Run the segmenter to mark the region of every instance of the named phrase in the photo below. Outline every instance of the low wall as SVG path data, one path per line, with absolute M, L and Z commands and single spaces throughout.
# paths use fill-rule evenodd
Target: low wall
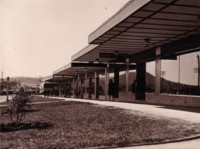
M 127 95 L 125 92 L 120 92 L 119 95 L 119 101 L 126 102 L 131 102 L 148 103 L 152 104 L 169 105 L 185 106 L 194 107 L 200 107 L 200 95 L 199 97 L 197 96 L 179 95 L 167 94 L 163 94 L 157 95 L 153 93 L 146 93 L 146 100 L 143 101 L 139 100 L 135 100 L 135 94 L 134 94 L 131 92 L 130 91 Z
M 146 93 L 146 100 L 142 101 L 143 100 L 135 100 L 135 94 L 131 93 L 133 92 L 128 92 L 128 94 L 127 94 L 124 92 L 119 92 L 119 97 L 118 101 L 121 102 L 125 102 L 142 103 L 156 104 L 163 105 L 170 105 L 181 106 L 196 107 L 200 107 L 200 96 L 195 96 L 181 95 L 167 94 L 163 94 L 157 95 L 153 93 Z M 105 100 L 104 96 L 99 96 L 99 100 Z M 84 98 L 87 99 L 88 99 L 88 95 L 84 95 Z M 91 99 L 95 99 L 94 94 L 93 96 L 92 94 Z
M 166 94 L 162 94 L 158 95 L 154 94 L 147 94 L 146 101 L 148 103 L 156 104 L 171 105 L 185 106 L 194 107 L 200 107 L 200 95 L 199 97 L 197 96 L 178 95 Z
M 105 96 L 99 95 L 99 99 L 96 99 L 94 94 L 91 94 L 90 98 L 89 95 L 90 94 L 84 94 L 83 97 L 85 99 L 99 100 L 105 100 Z
M 135 100 L 135 94 L 131 93 L 133 92 L 128 92 L 128 94 L 127 94 L 124 92 L 119 92 L 119 97 L 118 101 L 125 102 L 134 102 Z

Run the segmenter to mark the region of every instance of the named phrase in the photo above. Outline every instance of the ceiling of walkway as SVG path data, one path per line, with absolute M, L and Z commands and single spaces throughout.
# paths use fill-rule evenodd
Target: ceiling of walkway
M 53 76 L 55 77 L 50 79 L 56 79 L 56 75 L 58 78 L 63 76 L 65 79 L 68 75 L 69 78 L 73 76 L 81 75 L 85 75 L 85 73 L 86 71 L 88 75 L 91 74 L 93 74 L 90 76 L 94 76 L 94 72 L 96 71 L 97 72 L 104 73 L 107 66 L 105 63 L 86 63 L 72 62 L 67 65 L 64 66 L 53 72 Z M 117 63 L 113 64 L 109 64 L 109 72 L 114 72 L 114 68 L 117 67 L 118 67 L 120 71 L 124 71 L 126 67 L 127 66 L 123 63 Z M 130 70 L 134 70 L 136 66 L 134 65 L 136 64 L 130 64 L 129 67 Z
M 43 80 L 43 82 L 48 83 L 54 84 L 59 81 L 65 80 L 69 80 L 73 78 L 72 76 L 64 75 L 50 75 L 52 76 L 45 77 Z
M 95 71 L 99 71 L 104 70 L 104 69 L 106 66 L 105 64 L 89 63 L 81 63 L 71 62 L 73 63 L 69 63 L 69 64 L 64 66 L 53 72 L 54 75 L 81 75 L 85 73 L 85 72 L 89 73 L 93 72 L 94 73 Z
M 117 56 L 124 57 L 128 55 L 136 56 L 142 52 L 147 51 L 146 55 L 150 54 L 155 55 L 155 51 L 148 52 L 149 51 L 159 46 L 163 46 L 165 50 L 172 49 L 168 44 L 175 43 L 170 46 L 179 47 L 175 44 L 184 44 L 181 42 L 175 42 L 186 38 L 195 37 L 197 38 L 198 45 L 200 40 L 199 36 L 200 32 L 200 0 L 135 0 L 128 3 L 116 14 L 102 25 L 89 36 L 89 44 L 94 44 L 98 45 L 89 50 L 85 51 L 82 50 L 72 57 L 72 60 L 79 61 L 111 61 L 115 60 Z M 106 57 L 104 53 L 115 53 L 116 57 L 111 56 L 111 58 Z M 168 52 L 173 53 L 173 49 Z

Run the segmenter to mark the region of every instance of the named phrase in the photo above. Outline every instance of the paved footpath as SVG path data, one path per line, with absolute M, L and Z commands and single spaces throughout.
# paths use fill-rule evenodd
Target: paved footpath
M 195 139 L 197 140 L 187 141 L 175 143 L 171 143 L 156 145 L 141 146 L 133 147 L 127 147 L 123 149 L 200 149 L 200 139 Z M 117 149 L 121 149 L 123 148 L 119 148 Z
M 62 99 L 69 101 L 73 101 L 88 102 L 101 105 L 117 107 L 129 110 L 131 110 L 143 112 L 149 114 L 158 115 L 158 116 L 174 118 L 180 119 L 194 123 L 200 123 L 200 109 L 198 114 L 198 112 L 192 112 L 179 110 L 173 109 L 167 109 L 166 106 L 158 105 L 153 105 L 141 104 L 133 103 L 115 102 L 107 101 L 89 100 L 82 99 L 70 98 L 57 97 L 55 98 Z
M 6 96 L 0 96 L 0 102 L 5 102 L 6 100 Z M 10 99 L 12 99 L 12 96 L 10 95 L 7 97 Z
M 200 113 L 196 112 L 183 111 L 172 109 L 168 109 L 164 106 L 156 105 L 149 105 L 141 104 L 129 103 L 115 102 L 107 101 L 87 100 L 82 99 L 66 98 L 59 97 L 57 98 L 63 99 L 67 101 L 75 101 L 88 102 L 101 105 L 117 107 L 125 109 L 137 111 L 155 115 L 165 117 L 175 118 L 187 121 L 194 123 L 200 123 Z M 200 149 L 200 139 L 197 139 L 193 140 L 180 142 L 163 144 L 155 145 L 140 146 L 132 147 L 126 147 L 123 149 Z

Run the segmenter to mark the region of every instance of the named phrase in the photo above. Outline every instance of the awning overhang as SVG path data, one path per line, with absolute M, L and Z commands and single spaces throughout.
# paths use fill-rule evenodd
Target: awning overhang
M 147 52 L 160 46 L 167 50 L 176 47 L 180 46 L 180 40 L 196 37 L 200 42 L 200 0 L 132 0 L 124 6 L 119 12 L 107 21 L 91 34 L 89 36 L 89 44 L 96 44 L 97 46 L 85 52 L 82 50 L 80 55 L 72 58 L 72 60 L 77 61 L 98 61 L 103 62 L 118 61 L 117 59 L 109 58 L 104 58 L 100 57 L 101 53 L 109 53 L 126 54 L 132 57 L 141 56 L 140 53 Z M 172 47 L 168 47 L 169 43 L 173 43 Z M 172 49 L 168 54 L 174 54 Z M 143 61 L 149 61 L 144 58 Z M 135 58 L 132 58 L 133 63 Z M 194 43 L 190 43 L 191 45 Z
M 53 77 L 53 75 L 49 75 L 51 76 L 44 77 L 42 80 L 42 82 L 45 82 L 52 79 Z
M 43 81 L 43 82 L 48 83 L 55 83 L 59 81 L 68 80 L 74 78 L 72 76 L 64 75 L 51 75 L 49 76 L 44 78 Z
M 95 63 L 91 63 L 87 62 L 88 63 L 79 62 L 81 63 L 77 62 L 72 62 L 68 64 L 53 72 L 54 75 L 73 75 L 71 76 L 81 75 L 85 73 L 85 72 L 89 73 L 91 72 L 104 70 L 104 69 L 106 66 L 106 64 Z
M 68 64 L 53 72 L 54 75 L 58 75 L 62 76 L 63 75 L 73 76 L 84 75 L 87 71 L 88 75 L 89 73 L 100 72 L 100 73 L 104 72 L 106 67 L 110 67 L 109 68 L 109 72 L 111 73 L 114 72 L 114 68 L 118 67 L 120 71 L 124 71 L 126 68 L 126 64 L 124 63 L 113 63 L 109 64 L 109 66 L 105 63 L 97 63 L 81 62 L 72 62 Z M 129 63 L 129 68 L 130 70 L 134 70 L 136 67 L 136 65 L 131 63 L 130 65 Z

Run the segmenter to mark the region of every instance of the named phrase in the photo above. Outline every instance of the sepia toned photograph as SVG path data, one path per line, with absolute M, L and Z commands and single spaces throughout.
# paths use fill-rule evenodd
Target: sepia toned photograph
M 0 149 L 125 149 L 200 149 L 200 0 L 0 0 Z

